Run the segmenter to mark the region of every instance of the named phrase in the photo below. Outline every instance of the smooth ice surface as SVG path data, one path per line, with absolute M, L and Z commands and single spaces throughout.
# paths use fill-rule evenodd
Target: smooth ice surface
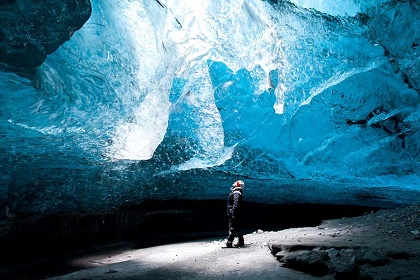
M 420 42 L 420 4 L 416 1 L 276 1 L 242 0 L 165 1 L 93 0 L 91 17 L 71 38 L 45 60 L 31 80 L 9 72 L 0 72 L 1 202 L 16 212 L 78 212 L 101 211 L 151 198 L 224 198 L 232 181 L 240 177 L 248 183 L 249 199 L 264 202 L 323 202 L 364 204 L 359 198 L 374 197 L 397 203 L 420 202 L 419 178 L 420 60 L 418 53 Z M 395 196 L 396 190 L 402 190 L 400 196 Z

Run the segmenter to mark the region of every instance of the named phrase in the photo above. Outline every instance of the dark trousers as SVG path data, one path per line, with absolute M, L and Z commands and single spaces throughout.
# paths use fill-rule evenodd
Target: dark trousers
M 242 243 L 244 242 L 244 239 L 240 224 L 240 217 L 237 217 L 233 218 L 232 215 L 229 215 L 229 233 L 228 240 L 229 242 L 233 242 L 235 235 L 237 235 L 239 239 L 239 242 Z

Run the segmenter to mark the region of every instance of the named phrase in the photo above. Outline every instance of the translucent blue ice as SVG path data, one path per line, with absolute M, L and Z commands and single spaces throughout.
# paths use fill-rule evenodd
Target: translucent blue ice
M 1 200 L 15 211 L 41 212 L 106 210 L 150 198 L 224 198 L 232 179 L 240 178 L 249 183 L 250 200 L 275 202 L 303 202 L 312 201 L 362 203 L 353 196 L 354 188 L 380 188 L 381 195 L 390 201 L 419 202 L 420 116 L 420 57 L 420 5 L 415 1 L 312 1 L 208 0 L 198 1 L 176 0 L 143 1 L 119 0 L 92 0 L 92 15 L 80 30 L 44 61 L 31 81 L 11 73 L 0 72 Z M 414 191 L 403 198 L 393 196 L 394 187 Z

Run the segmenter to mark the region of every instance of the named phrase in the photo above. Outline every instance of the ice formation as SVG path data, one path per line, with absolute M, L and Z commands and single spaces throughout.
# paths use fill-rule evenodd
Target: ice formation
M 200 1 L 174 0 L 92 0 L 63 4 L 77 13 L 71 18 L 81 20 L 91 6 L 90 16 L 79 30 L 71 19 L 64 29 L 69 35 L 57 50 L 43 51 L 47 58 L 33 71 L 33 65 L 23 66 L 4 54 L 13 54 L 13 26 L 0 25 L 0 99 L 1 167 L 0 200 L 16 212 L 97 211 L 153 198 L 191 198 L 206 199 L 224 197 L 232 179 L 242 178 L 250 183 L 250 196 L 257 201 L 282 202 L 321 201 L 330 195 L 330 201 L 355 202 L 346 196 L 351 188 L 383 188 L 396 187 L 416 192 L 409 198 L 418 202 L 420 143 L 419 125 L 420 83 L 420 5 L 418 1 L 334 1 L 330 0 L 318 1 L 204 0 Z M 22 44 L 25 57 L 34 56 L 32 45 L 39 51 L 41 43 L 33 44 L 38 30 L 50 35 L 53 25 L 44 20 L 44 25 L 35 27 Z M 11 9 L 25 9 L 21 1 L 3 1 L 0 17 L 5 19 Z M 37 1 L 35 12 L 53 9 L 48 0 Z

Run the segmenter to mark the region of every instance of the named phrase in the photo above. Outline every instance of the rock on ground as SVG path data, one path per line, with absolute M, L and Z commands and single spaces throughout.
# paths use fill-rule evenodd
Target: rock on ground
M 412 206 L 406 208 L 387 210 L 382 210 L 362 216 L 349 219 L 332 220 L 326 221 L 316 228 L 306 228 L 290 229 L 280 232 L 277 240 L 271 241 L 270 246 L 271 252 L 283 266 L 314 275 L 320 276 L 331 275 L 336 279 L 420 279 L 420 239 L 419 235 L 420 223 L 420 206 Z

